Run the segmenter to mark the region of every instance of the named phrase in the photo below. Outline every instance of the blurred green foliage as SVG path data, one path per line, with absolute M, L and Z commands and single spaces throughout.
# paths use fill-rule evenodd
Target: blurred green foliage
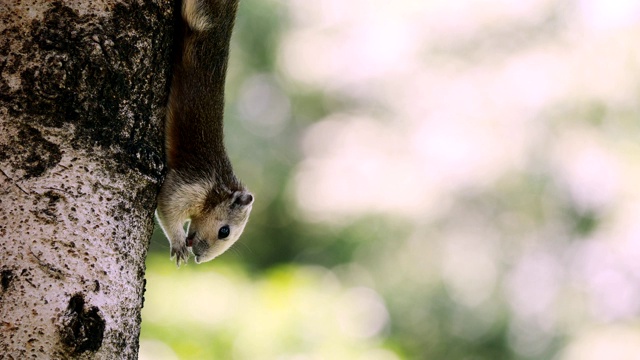
M 346 288 L 333 274 L 324 268 L 305 266 L 276 266 L 257 275 L 249 275 L 239 262 L 222 261 L 201 267 L 188 266 L 176 271 L 175 266 L 166 261 L 166 257 L 153 254 L 148 259 L 146 303 L 143 312 L 144 323 L 141 336 L 142 347 L 141 358 L 165 359 L 177 356 L 182 359 L 266 359 L 307 354 L 313 354 L 324 358 L 345 359 L 393 354 L 391 350 L 386 349 L 391 343 L 367 332 L 372 320 L 362 316 L 373 313 L 382 318 L 373 326 L 383 326 L 386 313 L 376 297 L 368 293 Z M 154 352 L 153 343 L 159 341 L 171 346 L 172 351 Z M 362 307 L 373 307 L 372 312 L 363 313 Z

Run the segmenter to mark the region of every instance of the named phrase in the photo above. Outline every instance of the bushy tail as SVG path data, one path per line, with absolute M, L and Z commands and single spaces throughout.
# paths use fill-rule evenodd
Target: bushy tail
M 181 59 L 177 59 L 183 66 L 188 67 L 194 66 L 200 68 L 200 76 L 210 72 L 215 79 L 223 80 L 227 61 L 231 36 L 235 21 L 238 4 L 238 0 L 182 0 L 181 12 L 183 22 L 181 32 L 178 36 L 182 39 Z
M 231 167 L 224 150 L 223 133 L 224 90 L 231 35 L 235 20 L 239 0 L 183 0 L 175 6 L 180 6 L 181 18 L 176 17 L 177 22 L 176 26 L 173 74 L 169 99 L 166 126 L 166 144 L 169 166 L 175 169 L 188 165 L 206 173 L 213 165 Z
M 182 15 L 187 25 L 192 31 L 199 32 L 211 31 L 222 32 L 230 32 L 233 26 L 238 4 L 238 0 L 183 0 L 182 7 Z

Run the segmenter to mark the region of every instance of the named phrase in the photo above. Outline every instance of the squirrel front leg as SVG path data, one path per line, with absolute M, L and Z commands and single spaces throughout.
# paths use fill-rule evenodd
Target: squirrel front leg
M 156 216 L 159 224 L 169 241 L 171 246 L 170 255 L 170 259 L 175 259 L 178 267 L 182 264 L 186 264 L 189 256 L 188 249 L 186 245 L 186 235 L 181 225 L 179 225 L 182 221 L 171 220 L 166 216 L 163 215 L 159 207 L 156 212 Z
M 156 212 L 157 219 L 160 226 L 170 243 L 171 248 L 170 255 L 171 260 L 175 257 L 176 263 L 179 267 L 182 263 L 186 264 L 189 256 L 186 241 L 186 234 L 184 230 L 184 224 L 188 219 L 187 207 L 182 204 L 178 195 L 179 190 L 176 188 L 175 173 L 170 170 L 158 196 L 158 204 Z

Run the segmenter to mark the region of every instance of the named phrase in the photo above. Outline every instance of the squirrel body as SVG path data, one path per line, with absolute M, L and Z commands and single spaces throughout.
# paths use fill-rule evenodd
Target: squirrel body
M 209 261 L 226 251 L 240 236 L 248 220 L 254 197 L 235 176 L 224 146 L 223 128 L 224 88 L 231 35 L 239 0 L 183 0 L 181 7 L 182 20 L 177 31 L 178 40 L 165 125 L 165 146 L 169 171 L 159 193 L 156 215 L 159 223 L 171 245 L 171 258 L 175 256 L 177 264 L 186 263 L 190 252 L 194 254 L 196 263 Z M 190 220 L 188 234 L 184 229 L 184 224 Z

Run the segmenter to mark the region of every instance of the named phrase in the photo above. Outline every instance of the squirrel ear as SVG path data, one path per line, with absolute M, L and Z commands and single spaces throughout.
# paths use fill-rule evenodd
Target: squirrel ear
M 247 206 L 253 203 L 253 198 L 252 194 L 246 191 L 242 191 L 242 192 L 239 191 L 234 193 L 233 207 L 234 206 Z

